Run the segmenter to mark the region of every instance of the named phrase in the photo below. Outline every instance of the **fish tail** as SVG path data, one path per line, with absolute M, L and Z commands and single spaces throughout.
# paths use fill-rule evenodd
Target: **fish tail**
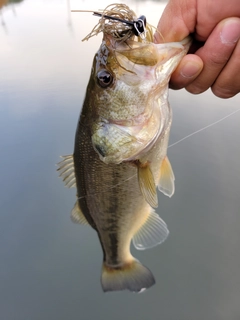
M 150 270 L 141 264 L 138 260 L 134 259 L 130 263 L 124 264 L 120 266 L 110 266 L 103 263 L 102 272 L 102 276 L 101 280 L 102 286 L 104 292 L 109 291 L 113 291 L 128 290 L 134 292 L 141 292 L 155 284 L 155 280 Z

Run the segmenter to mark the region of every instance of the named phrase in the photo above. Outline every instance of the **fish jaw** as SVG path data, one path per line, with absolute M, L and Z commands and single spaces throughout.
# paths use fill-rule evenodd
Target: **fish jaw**
M 186 54 L 191 42 L 189 37 L 183 41 L 177 43 L 155 44 L 143 45 L 146 56 L 146 61 L 142 57 L 139 64 L 137 62 L 139 58 L 139 51 L 142 47 L 141 43 L 135 44 L 131 54 L 131 49 L 122 49 L 117 47 L 115 54 L 119 64 L 117 72 L 115 69 L 115 86 L 104 91 L 100 103 L 102 104 L 98 111 L 98 119 L 95 119 L 92 129 L 92 144 L 100 159 L 107 164 L 111 163 L 118 164 L 124 161 L 135 160 L 139 154 L 149 150 L 149 146 L 153 144 L 167 126 L 167 122 L 170 118 L 162 116 L 170 110 L 167 102 L 168 96 L 168 85 L 171 74 L 175 69 L 182 58 Z M 138 97 L 141 92 L 145 94 L 139 101 Z M 137 100 L 137 104 L 133 103 Z
M 124 161 L 129 161 L 136 160 L 138 156 L 143 150 L 147 151 L 149 147 L 160 135 L 163 129 L 162 125 L 163 121 L 159 124 L 161 115 L 159 105 L 159 101 L 155 101 L 155 107 L 153 113 L 149 119 L 145 119 L 144 123 L 140 123 L 139 125 L 127 126 L 116 123 L 101 122 L 96 125 L 94 134 L 92 136 L 92 143 L 95 150 L 103 162 L 107 164 L 111 163 L 118 164 Z
M 185 39 L 180 42 L 175 42 L 162 44 L 158 44 L 156 45 L 157 47 L 159 56 L 165 57 L 167 53 L 167 59 L 163 58 L 163 62 L 162 63 L 160 62 L 156 69 L 156 79 L 160 86 L 168 86 L 171 75 L 173 73 L 177 66 L 188 51 L 192 42 L 191 38 L 190 37 L 186 37 Z

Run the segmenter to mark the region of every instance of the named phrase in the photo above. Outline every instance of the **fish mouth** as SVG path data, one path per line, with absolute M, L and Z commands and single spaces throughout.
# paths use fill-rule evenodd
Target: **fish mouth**
M 192 42 L 192 40 L 191 36 L 187 36 L 187 37 L 183 39 L 180 43 L 184 48 L 186 50 L 188 50 Z

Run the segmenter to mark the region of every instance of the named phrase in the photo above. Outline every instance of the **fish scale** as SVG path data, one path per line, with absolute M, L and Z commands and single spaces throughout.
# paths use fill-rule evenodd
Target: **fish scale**
M 167 237 L 169 232 L 166 224 L 153 209 L 158 206 L 157 188 L 170 198 L 174 192 L 174 175 L 167 154 L 168 141 L 172 119 L 172 115 L 168 100 L 168 84 L 171 74 L 187 51 L 191 42 L 188 38 L 179 43 L 153 44 L 153 32 L 147 23 L 144 29 L 145 40 L 135 35 L 134 30 L 129 29 L 121 35 L 118 22 L 118 32 L 113 31 L 114 23 L 108 24 L 111 16 L 127 20 L 129 11 L 129 19 L 134 19 L 133 12 L 125 5 L 113 5 L 104 10 L 100 20 L 101 25 L 95 27 L 93 33 L 103 32 L 103 41 L 94 59 L 86 94 L 76 132 L 73 156 L 66 156 L 59 166 L 60 174 L 68 186 L 77 185 L 77 199 L 71 215 L 73 221 L 82 224 L 89 224 L 97 232 L 103 251 L 103 261 L 101 283 L 104 291 L 129 290 L 135 292 L 141 292 L 154 284 L 155 280 L 150 270 L 133 257 L 130 251 L 131 240 L 137 249 L 142 250 L 153 247 L 163 242 Z M 104 23 L 104 13 L 108 17 Z M 90 38 L 91 34 L 85 38 Z

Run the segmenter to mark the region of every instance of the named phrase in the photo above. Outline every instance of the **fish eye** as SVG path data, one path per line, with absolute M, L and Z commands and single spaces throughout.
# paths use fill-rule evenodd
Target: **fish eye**
M 101 87 L 105 88 L 109 86 L 109 84 L 110 86 L 113 80 L 113 77 L 111 73 L 106 70 L 102 70 L 98 72 L 97 77 L 98 83 Z

